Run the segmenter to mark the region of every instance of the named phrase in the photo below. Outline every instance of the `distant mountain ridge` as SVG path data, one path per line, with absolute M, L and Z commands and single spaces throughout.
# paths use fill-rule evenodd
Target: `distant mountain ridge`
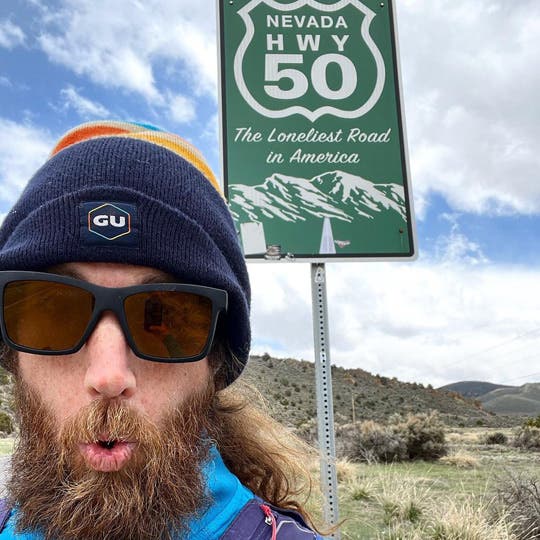
M 484 409 L 491 412 L 502 415 L 533 416 L 540 415 L 540 383 L 528 383 L 518 387 L 514 386 L 499 385 L 491 383 L 479 381 L 462 381 L 441 387 L 440 390 L 456 392 L 468 398 L 476 398 L 481 402 Z
M 494 390 L 505 388 L 516 388 L 512 386 L 503 385 L 482 381 L 459 381 L 461 382 L 452 383 L 441 387 L 438 389 L 456 392 L 467 398 L 478 398 Z
M 519 387 L 501 388 L 492 391 L 480 397 L 484 408 L 497 414 L 514 415 L 524 415 L 535 416 L 540 415 L 540 383 L 528 383 Z
M 406 211 L 404 190 L 403 186 L 393 183 L 376 183 L 359 176 L 338 170 L 324 173 L 309 179 L 290 176 L 278 173 L 274 173 L 261 184 L 253 186 L 241 184 L 230 184 L 229 189 L 232 213 L 240 223 L 251 222 L 260 222 L 265 219 L 280 219 L 287 222 L 305 221 L 308 216 L 320 218 L 326 217 L 348 222 L 359 218 L 372 219 L 387 211 L 397 213 L 406 223 Z

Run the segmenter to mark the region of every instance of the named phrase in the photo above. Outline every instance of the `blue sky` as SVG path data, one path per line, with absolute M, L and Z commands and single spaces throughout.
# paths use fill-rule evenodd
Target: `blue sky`
M 328 265 L 332 362 L 435 385 L 462 379 L 480 379 L 517 384 L 539 380 L 540 310 L 537 299 L 540 288 L 540 108 L 537 103 L 540 86 L 540 4 L 535 0 L 437 0 L 399 0 L 398 19 L 406 119 L 420 257 L 413 263 L 334 263 Z M 3 0 L 0 11 L 0 220 L 61 133 L 82 122 L 101 118 L 146 121 L 185 136 L 203 151 L 214 170 L 219 173 L 216 18 L 214 1 L 160 0 L 55 0 Z M 252 264 L 254 352 L 313 359 L 308 264 L 277 265 Z

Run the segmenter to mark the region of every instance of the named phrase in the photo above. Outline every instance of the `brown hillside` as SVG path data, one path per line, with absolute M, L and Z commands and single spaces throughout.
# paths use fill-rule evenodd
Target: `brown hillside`
M 394 414 L 413 414 L 437 410 L 447 425 L 458 426 L 493 426 L 514 425 L 519 419 L 495 415 L 482 409 L 481 402 L 465 398 L 457 393 L 437 390 L 415 383 L 405 383 L 395 379 L 371 374 L 361 369 L 348 369 L 332 366 L 334 406 L 335 422 L 341 425 L 352 422 L 353 402 L 356 421 L 368 420 L 384 421 Z M 277 359 L 265 355 L 251 357 L 243 379 L 256 387 L 267 400 L 274 416 L 281 421 L 293 427 L 299 427 L 316 417 L 316 397 L 314 363 L 289 359 Z

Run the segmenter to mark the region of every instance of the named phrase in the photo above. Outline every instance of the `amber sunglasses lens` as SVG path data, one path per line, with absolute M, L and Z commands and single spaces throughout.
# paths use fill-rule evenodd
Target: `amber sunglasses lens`
M 4 287 L 3 312 L 6 331 L 10 340 L 17 345 L 38 351 L 45 351 L 58 352 L 75 348 L 80 342 L 90 321 L 94 305 L 93 295 L 89 292 L 75 286 L 47 281 L 30 280 L 26 281 L 21 280 L 9 283 Z
M 135 345 L 140 353 L 158 358 L 187 358 L 200 354 L 204 349 L 208 341 L 212 326 L 212 301 L 208 298 L 197 294 L 174 291 L 154 291 L 137 293 L 126 298 L 124 302 L 124 308 L 128 326 Z

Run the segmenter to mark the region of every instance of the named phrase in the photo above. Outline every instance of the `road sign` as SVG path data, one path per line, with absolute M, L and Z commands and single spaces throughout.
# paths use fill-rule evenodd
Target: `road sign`
M 363 258 L 410 258 L 415 256 L 414 229 L 398 69 L 393 1 L 355 0 L 323 1 L 225 0 L 220 2 L 220 38 L 223 169 L 225 189 L 247 259 L 300 259 L 314 262 Z

